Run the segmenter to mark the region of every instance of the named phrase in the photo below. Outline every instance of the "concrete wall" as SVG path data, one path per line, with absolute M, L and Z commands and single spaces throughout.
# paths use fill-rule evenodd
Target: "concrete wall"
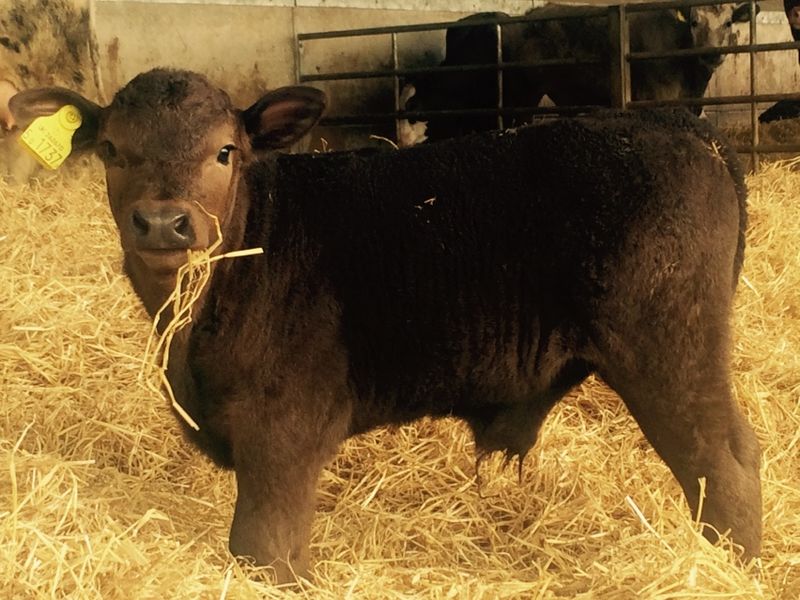
M 293 50 L 294 33 L 425 22 L 453 20 L 476 11 L 501 9 L 513 13 L 521 13 L 533 6 L 533 1 L 509 0 L 478 2 L 467 0 L 409 0 L 401 2 L 392 0 L 299 0 L 292 2 L 276 0 L 96 0 L 96 24 L 98 41 L 101 48 L 101 70 L 111 93 L 140 71 L 157 66 L 178 66 L 203 72 L 231 89 L 237 97 L 249 98 L 258 90 L 294 82 L 296 66 Z M 382 64 L 388 51 L 388 36 L 382 39 L 367 38 L 347 43 L 340 41 L 328 43 L 310 59 L 318 69 L 341 69 Z
M 229 91 L 240 106 L 249 105 L 266 90 L 295 82 L 298 64 L 293 45 L 295 32 L 312 32 L 437 21 L 450 21 L 475 11 L 477 6 L 525 12 L 533 2 L 478 2 L 426 0 L 399 3 L 356 0 L 341 2 L 321 0 L 292 3 L 249 0 L 239 3 L 195 3 L 125 0 L 97 0 L 97 34 L 101 58 L 100 68 L 109 95 L 139 72 L 158 66 L 186 68 L 204 73 Z M 351 40 L 316 41 L 299 50 L 305 73 L 387 67 L 391 61 L 390 36 L 372 36 Z M 387 112 L 393 108 L 392 81 L 383 79 L 339 82 L 317 85 L 329 93 L 331 101 L 330 113 L 377 111 Z M 323 129 L 316 133 L 337 149 L 370 144 L 370 134 L 393 136 L 393 127 L 353 128 L 345 132 Z M 428 55 L 430 62 L 438 62 L 443 45 L 443 32 L 421 36 L 409 44 L 403 43 L 405 60 L 412 55 Z M 414 9 L 385 9 L 383 5 L 416 5 Z M 348 8 L 341 5 L 369 5 L 374 8 Z

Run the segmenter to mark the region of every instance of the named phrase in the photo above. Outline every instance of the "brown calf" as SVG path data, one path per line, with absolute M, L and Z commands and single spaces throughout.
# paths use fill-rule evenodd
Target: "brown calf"
M 27 91 L 11 99 L 15 118 L 22 123 L 71 103 L 84 115 L 73 145 L 94 150 L 105 163 L 110 205 L 119 228 L 126 272 L 152 316 L 169 295 L 188 248 L 202 249 L 216 238 L 209 214 L 219 218 L 226 250 L 263 247 L 264 256 L 218 263 L 192 322 L 174 348 L 168 375 L 179 401 L 201 428 L 188 436 L 220 464 L 236 471 L 238 494 L 230 539 L 231 551 L 274 566 L 281 581 L 307 569 L 309 534 L 318 475 L 344 438 L 383 424 L 405 422 L 424 415 L 456 415 L 471 425 L 479 451 L 524 456 L 535 442 L 540 425 L 556 401 L 591 373 L 597 373 L 621 396 L 649 440 L 677 477 L 694 512 L 698 506 L 698 478 L 708 480 L 703 519 L 744 547 L 745 557 L 758 556 L 761 536 L 759 444 L 731 397 L 729 368 L 730 308 L 744 253 L 745 189 L 736 158 L 709 126 L 683 111 L 607 114 L 552 122 L 402 150 L 288 156 L 275 153 L 309 131 L 324 110 L 324 95 L 310 88 L 292 87 L 272 91 L 246 110 L 236 110 L 225 93 L 197 74 L 156 69 L 135 78 L 104 108 L 62 88 Z

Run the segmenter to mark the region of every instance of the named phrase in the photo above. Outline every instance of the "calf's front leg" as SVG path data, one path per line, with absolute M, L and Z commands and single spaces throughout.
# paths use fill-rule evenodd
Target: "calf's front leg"
M 251 557 L 257 565 L 273 567 L 278 583 L 293 582 L 299 577 L 306 577 L 309 565 L 309 538 L 315 507 L 315 491 L 320 472 L 346 436 L 346 411 L 328 411 L 324 414 L 304 414 L 300 406 L 319 408 L 321 403 L 283 403 L 270 401 L 271 407 L 284 406 L 279 410 L 271 410 L 269 414 L 251 414 L 244 419 L 236 419 L 236 429 L 233 434 L 234 465 L 237 481 L 237 499 L 230 533 L 229 546 L 233 556 Z
M 237 468 L 237 497 L 229 542 L 230 551 L 235 556 L 252 558 L 255 564 L 274 567 L 278 583 L 290 582 L 299 577 L 306 577 L 309 565 L 308 545 L 314 510 L 314 495 L 319 469 L 308 466 L 280 474 L 271 468 L 259 471 L 257 467 Z

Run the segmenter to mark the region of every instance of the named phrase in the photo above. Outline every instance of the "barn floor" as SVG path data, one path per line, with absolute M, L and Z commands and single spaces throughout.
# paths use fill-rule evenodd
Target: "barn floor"
M 564 401 L 547 422 L 540 441 L 525 461 L 523 481 L 498 458 L 481 465 L 481 490 L 476 483 L 472 441 L 462 425 L 446 420 L 381 431 L 349 441 L 321 479 L 312 547 L 315 581 L 299 592 L 277 589 L 229 558 L 225 545 L 233 506 L 233 476 L 215 469 L 184 442 L 166 402 L 138 380 L 149 324 L 120 270 L 120 254 L 97 170 L 65 172 L 29 187 L 0 186 L 0 598 L 173 598 L 459 598 L 467 600 L 509 598 L 800 598 L 800 191 L 800 166 L 776 165 L 750 180 L 751 196 L 749 247 L 735 315 L 734 375 L 736 396 L 755 427 L 763 447 L 764 543 L 761 569 L 740 570 L 728 561 L 729 550 L 711 547 L 697 533 L 674 479 L 646 442 L 617 398 L 598 382 L 588 382 Z

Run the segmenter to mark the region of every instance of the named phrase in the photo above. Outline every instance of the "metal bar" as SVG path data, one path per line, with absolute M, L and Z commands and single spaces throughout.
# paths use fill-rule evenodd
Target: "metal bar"
M 609 40 L 612 50 L 609 70 L 611 99 L 611 107 L 625 109 L 631 98 L 630 73 L 629 62 L 626 58 L 629 52 L 629 29 L 625 5 L 609 6 L 608 26 Z
M 592 64 L 601 64 L 602 60 L 599 58 L 593 59 L 556 58 L 539 61 L 523 61 L 503 62 L 499 64 L 489 63 L 478 65 L 461 65 L 426 67 L 419 67 L 411 69 L 387 69 L 375 71 L 341 71 L 333 73 L 318 73 L 311 75 L 299 75 L 299 83 L 314 81 L 334 81 L 340 79 L 367 79 L 385 77 L 416 75 L 427 73 L 442 73 L 493 70 L 500 68 L 505 70 L 538 67 L 570 66 Z M 748 45 L 726 48 L 704 48 L 681 50 L 670 52 L 629 52 L 627 56 L 629 61 L 633 61 L 686 56 L 733 54 L 740 54 L 751 51 Z M 756 52 L 776 50 L 789 50 L 800 48 L 800 42 L 783 42 L 775 44 L 756 44 L 753 49 Z
M 749 145 L 734 145 L 733 148 L 736 152 L 741 153 L 750 152 L 754 151 L 760 154 L 775 153 L 800 153 L 800 144 L 795 143 L 793 144 L 760 144 L 754 147 Z
M 398 118 L 422 119 L 434 116 L 462 116 L 495 114 L 498 110 L 505 115 L 511 115 L 523 113 L 544 114 L 558 114 L 562 112 L 589 112 L 602 109 L 607 107 L 588 105 L 580 106 L 556 106 L 550 107 L 530 106 L 472 109 L 456 109 L 429 111 L 400 111 L 385 113 L 334 116 L 323 119 L 323 124 L 344 123 L 356 123 L 362 120 L 372 123 L 385 121 Z M 689 98 L 655 101 L 657 100 L 631 101 L 627 107 L 631 108 L 639 108 L 700 105 L 727 105 L 750 104 L 750 95 L 703 98 Z M 757 102 L 772 102 L 784 99 L 796 100 L 800 101 L 800 92 L 791 94 L 768 94 L 758 95 L 753 98 Z
M 354 79 L 375 78 L 445 72 L 461 72 L 502 69 L 506 70 L 536 67 L 585 65 L 586 64 L 601 64 L 601 59 L 581 59 L 565 58 L 539 61 L 517 61 L 497 64 L 491 63 L 476 65 L 457 65 L 369 71 L 334 72 L 336 73 L 300 75 L 299 82 L 325 81 L 348 79 Z M 669 52 L 630 52 L 627 56 L 628 61 L 635 61 L 674 57 L 705 55 L 715 55 L 749 53 L 751 49 L 748 45 L 726 48 L 688 49 Z M 753 51 L 757 52 L 796 49 L 800 48 L 800 42 L 786 42 L 782 43 L 762 44 L 753 45 Z
M 466 65 L 438 66 L 403 69 L 389 69 L 385 70 L 338 72 L 323 74 L 300 75 L 301 82 L 347 79 L 374 78 L 411 75 L 442 72 L 462 72 L 501 69 L 505 70 L 537 67 L 560 66 L 569 66 L 589 64 L 600 64 L 603 60 L 599 57 L 594 59 L 576 59 L 572 58 L 554 59 L 548 59 L 540 61 L 519 61 Z M 748 44 L 734 47 L 722 48 L 707 48 L 687 49 L 668 52 L 629 52 L 626 57 L 630 61 L 637 61 L 675 57 L 707 55 L 721 55 L 747 53 L 752 52 Z M 752 51 L 757 52 L 800 49 L 800 42 L 784 42 L 767 44 L 753 44 Z
M 622 10 L 620 5 L 616 5 L 609 7 L 608 22 L 608 39 L 611 49 L 609 67 L 609 86 L 610 106 L 618 108 L 622 108 L 624 103 L 624 93 L 622 89 L 623 80 L 622 71 L 622 65 L 627 62 L 625 56 L 622 52 L 622 31 L 625 27 L 621 17 Z
M 505 70 L 568 65 L 600 64 L 600 59 L 592 60 L 566 58 L 564 59 L 550 59 L 542 61 L 523 61 L 497 64 L 493 63 L 469 65 L 460 65 L 378 70 L 370 71 L 353 71 L 322 74 L 309 74 L 300 76 L 300 82 L 325 81 L 352 79 L 383 78 L 395 76 L 410 76 L 422 74 L 495 70 L 501 69 Z
M 297 39 L 297 32 L 294 33 L 294 47 L 292 51 L 294 55 L 294 83 L 302 83 L 303 77 L 303 54 L 300 50 L 303 43 Z M 292 27 L 294 30 L 294 21 L 292 21 Z
M 501 65 L 503 61 L 502 44 L 502 31 L 501 26 L 498 22 L 495 26 L 496 30 L 496 80 L 498 97 L 497 98 L 497 106 L 498 110 L 497 115 L 497 125 L 500 130 L 504 129 L 504 120 L 502 110 L 504 105 L 503 90 L 503 78 L 504 74 Z
M 570 114 L 581 113 L 608 108 L 597 106 L 563 106 L 541 107 L 506 107 L 501 109 L 493 108 L 471 109 L 454 109 L 431 111 L 401 111 L 393 113 L 369 113 L 353 115 L 353 114 L 326 117 L 320 120 L 320 125 L 364 125 L 384 122 L 399 118 L 423 119 L 434 116 L 466 116 L 494 114 L 499 111 L 506 115 L 513 115 L 523 113 L 529 113 L 545 115 Z
M 773 94 L 757 94 L 751 97 L 749 94 L 745 95 L 692 98 L 681 98 L 669 100 L 647 100 L 631 101 L 628 106 L 630 108 L 643 108 L 663 106 L 683 106 L 706 105 L 710 106 L 717 105 L 750 104 L 751 100 L 756 103 L 765 102 L 776 102 L 782 100 L 796 100 L 800 101 L 800 93 L 775 93 Z
M 621 71 L 622 83 L 621 88 L 623 92 L 622 103 L 622 108 L 627 109 L 629 103 L 632 98 L 631 78 L 630 67 L 630 61 L 624 58 L 630 53 L 630 22 L 627 12 L 627 5 L 622 5 L 620 15 L 620 22 L 622 26 L 620 32 L 620 49 L 623 59 L 621 65 Z
M 599 58 L 589 61 L 580 61 L 573 59 L 552 59 L 544 61 L 532 61 L 479 65 L 460 65 L 448 67 L 435 67 L 390 71 L 362 71 L 301 75 L 299 81 L 304 82 L 398 76 L 404 76 L 431 72 L 464 71 L 501 68 L 505 69 L 584 64 L 596 64 L 603 61 Z M 629 52 L 626 57 L 630 61 L 640 61 L 676 57 L 699 56 L 717 56 L 730 54 L 749 53 L 751 49 L 750 45 L 744 45 L 721 48 L 692 48 L 663 52 Z M 778 51 L 800 49 L 799 41 L 762 44 L 755 44 L 752 50 L 762 52 Z M 374 32 L 380 30 L 395 34 L 403 27 L 385 27 L 366 30 L 352 30 L 329 33 L 338 35 L 353 32 L 360 33 L 364 31 Z M 501 23 L 534 20 L 527 16 L 507 19 L 487 19 L 484 23 L 496 25 Z M 460 22 L 448 23 L 452 27 L 475 26 L 485 20 L 477 20 L 466 23 Z M 577 12 L 567 15 L 553 15 L 548 18 L 576 18 L 586 11 Z M 718 4 L 722 2 L 711 2 L 688 0 L 688 5 Z M 630 12 L 638 11 L 640 5 L 625 5 L 625 11 Z M 298 34 L 297 39 L 320 39 L 316 37 L 310 38 L 310 34 Z M 686 1 L 680 3 L 660 3 L 664 6 L 686 5 Z M 421 25 L 421 27 L 431 27 L 442 23 Z M 599 14 L 608 15 L 607 9 L 603 8 Z M 598 10 L 593 10 L 591 14 L 598 14 Z
M 685 7 L 706 6 L 726 4 L 730 4 L 731 0 L 674 0 L 670 1 L 652 2 L 627 4 L 629 12 L 633 13 L 655 11 L 665 9 L 669 9 Z
M 607 7 L 583 7 L 573 6 L 567 14 L 537 14 L 536 12 L 516 17 L 505 17 L 478 19 L 465 23 L 457 21 L 450 21 L 394 26 L 386 26 L 322 32 L 312 32 L 302 33 L 297 36 L 300 41 L 376 35 L 391 33 L 404 33 L 428 31 L 443 29 L 475 26 L 498 23 L 505 24 L 602 16 L 607 14 Z M 626 5 L 629 13 L 653 11 L 669 8 L 727 4 L 731 0 L 679 0 L 681 1 L 660 2 Z
M 752 46 L 757 43 L 757 31 L 755 18 L 750 18 L 750 37 L 749 43 L 750 49 L 749 55 L 750 75 L 750 99 L 751 133 L 751 144 L 753 148 L 751 152 L 752 168 L 753 171 L 758 171 L 759 163 L 759 155 L 756 149 L 759 143 L 759 125 L 755 99 L 752 99 L 756 96 L 757 80 L 756 53 Z M 755 0 L 750 0 L 750 7 L 751 15 L 755 15 L 756 5 Z
M 311 32 L 298 34 L 297 38 L 301 41 L 338 38 L 345 37 L 355 37 L 393 33 L 403 33 L 420 32 L 465 27 L 472 27 L 482 25 L 523 23 L 537 21 L 585 18 L 595 16 L 603 16 L 607 14 L 607 7 L 576 7 L 567 14 L 557 15 L 548 14 L 542 15 L 534 13 L 517 17 L 505 17 L 477 19 L 468 22 L 452 21 L 395 26 L 389 26 L 322 32 Z
M 607 107 L 586 105 L 582 106 L 556 106 L 550 107 L 528 106 L 496 108 L 438 110 L 424 111 L 399 111 L 392 113 L 382 113 L 332 116 L 324 118 L 320 123 L 329 125 L 336 124 L 343 124 L 378 123 L 399 118 L 423 119 L 435 116 L 463 116 L 495 114 L 498 110 L 505 115 L 513 115 L 523 113 L 541 114 L 545 115 L 566 113 L 589 112 L 602 109 Z M 639 108 L 665 106 L 726 105 L 749 104 L 751 96 L 747 95 L 703 98 L 685 98 L 670 100 L 646 100 L 629 102 L 628 108 Z M 777 94 L 763 94 L 757 95 L 752 99 L 756 102 L 775 102 L 779 100 L 800 100 L 800 92 Z
M 766 52 L 796 49 L 800 48 L 800 42 L 793 41 L 791 42 L 783 42 L 759 44 L 745 44 L 737 46 L 692 48 L 676 50 L 667 52 L 656 51 L 646 52 L 629 52 L 628 59 L 637 61 L 666 58 L 708 55 L 722 55 L 748 53 L 752 50 L 756 52 Z
M 393 70 L 397 71 L 399 67 L 398 52 L 398 46 L 397 33 L 391 33 L 391 42 L 392 64 Z M 393 77 L 394 107 L 395 112 L 399 112 L 401 108 L 400 105 L 400 80 L 396 73 Z M 396 118 L 395 123 L 395 136 L 398 141 L 400 138 L 400 122 Z

